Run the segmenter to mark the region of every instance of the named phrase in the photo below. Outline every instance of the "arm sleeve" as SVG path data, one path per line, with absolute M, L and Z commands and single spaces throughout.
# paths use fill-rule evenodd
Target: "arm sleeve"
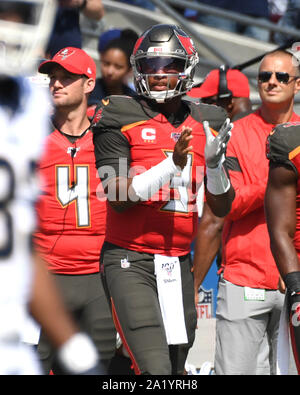
M 96 165 L 96 166 L 100 172 L 100 177 L 102 181 L 108 181 L 110 178 L 122 176 L 127 177 L 131 159 L 130 152 L 130 148 L 127 138 L 119 132 L 102 130 L 101 133 L 96 133 L 93 137 Z

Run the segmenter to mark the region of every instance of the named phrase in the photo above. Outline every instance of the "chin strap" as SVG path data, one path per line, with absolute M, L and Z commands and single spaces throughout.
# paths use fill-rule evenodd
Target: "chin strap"
M 142 78 L 139 79 L 139 89 L 138 89 L 142 95 L 146 97 L 154 100 L 158 103 L 164 103 L 165 101 L 177 96 L 183 95 L 188 90 L 182 90 L 178 89 L 179 84 L 182 82 L 180 78 L 180 75 L 176 75 L 178 76 L 178 80 L 175 88 L 173 89 L 168 89 L 170 83 L 170 79 L 169 78 L 168 80 L 167 90 L 161 91 L 156 91 L 150 90 L 149 86 L 148 79 L 147 79 L 149 75 L 147 75 L 146 81 Z M 172 76 L 168 75 L 168 78 Z

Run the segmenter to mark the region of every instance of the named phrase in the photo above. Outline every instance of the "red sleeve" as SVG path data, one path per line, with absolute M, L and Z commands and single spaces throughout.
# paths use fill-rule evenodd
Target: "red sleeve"
M 241 218 L 255 210 L 260 207 L 264 205 L 264 197 L 266 186 L 266 182 L 265 180 L 248 183 L 245 182 L 245 179 L 238 155 L 231 143 L 228 147 L 226 156 L 233 159 L 239 167 L 233 165 L 231 169 L 229 167 L 229 172 L 232 185 L 235 191 L 235 198 L 232 204 L 232 208 L 230 212 L 227 216 L 228 219 L 233 220 L 237 220 Z

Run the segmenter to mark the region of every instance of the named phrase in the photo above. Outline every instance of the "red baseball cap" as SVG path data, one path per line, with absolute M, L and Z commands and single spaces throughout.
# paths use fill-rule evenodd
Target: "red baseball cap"
M 40 64 L 38 71 L 44 74 L 49 74 L 51 68 L 54 64 L 58 64 L 66 70 L 72 73 L 77 74 L 84 75 L 90 78 L 96 79 L 96 65 L 93 59 L 83 50 L 79 48 L 71 47 L 67 47 L 62 49 L 55 54 L 51 60 L 47 60 Z
M 202 98 L 214 96 L 218 95 L 219 83 L 220 76 L 219 69 L 214 69 L 207 75 L 200 87 L 196 87 L 191 89 L 186 95 L 197 98 Z M 247 77 L 243 73 L 238 70 L 234 69 L 229 69 L 226 74 L 227 82 L 228 89 L 232 92 L 232 97 L 249 97 L 250 93 L 249 82 Z

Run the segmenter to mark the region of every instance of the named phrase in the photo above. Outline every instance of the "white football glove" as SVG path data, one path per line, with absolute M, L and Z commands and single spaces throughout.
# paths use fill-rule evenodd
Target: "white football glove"
M 68 374 L 75 375 L 103 375 L 106 373 L 101 370 L 99 365 L 98 354 L 96 348 L 94 344 L 89 337 L 89 336 L 84 333 L 76 333 L 67 340 L 58 350 L 58 357 L 64 368 Z
M 228 117 L 223 124 L 217 136 L 215 138 L 211 132 L 208 121 L 203 121 L 203 126 L 206 137 L 205 154 L 205 158 L 206 164 L 208 168 L 217 168 L 225 159 L 225 153 L 228 142 L 231 136 L 231 132 L 233 125 Z

